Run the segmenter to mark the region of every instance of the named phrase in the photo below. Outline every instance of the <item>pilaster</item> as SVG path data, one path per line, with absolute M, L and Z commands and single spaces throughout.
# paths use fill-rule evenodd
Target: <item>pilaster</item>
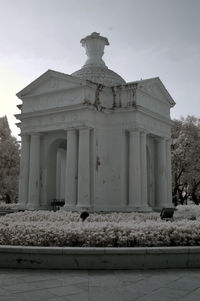
M 76 205 L 77 199 L 77 159 L 78 151 L 77 146 L 78 148 L 77 134 L 77 130 L 75 129 L 69 129 L 66 134 L 67 136 L 67 143 L 66 160 L 66 164 L 65 168 L 66 170 L 65 191 L 65 204 L 64 209 L 74 209 Z
M 77 207 L 84 209 L 89 209 L 90 207 L 90 128 L 83 128 L 79 129 L 79 141 L 78 162 L 78 198 Z
M 143 131 L 141 133 L 140 139 L 141 138 L 140 144 L 141 146 L 141 155 L 140 159 L 141 167 L 141 206 L 144 211 L 149 210 L 150 210 L 149 206 L 148 205 L 148 197 L 147 192 L 148 194 L 147 183 L 147 146 L 146 139 L 147 133 Z
M 172 179 L 171 162 L 171 139 L 167 139 L 166 142 L 166 162 L 167 178 L 167 198 L 166 203 L 168 204 L 168 208 L 169 207 L 173 206 L 172 201 Z
M 29 172 L 29 168 L 30 148 L 30 136 L 27 134 L 22 134 L 21 137 L 21 148 L 20 167 L 19 187 L 19 201 L 18 208 L 21 209 L 25 209 L 26 205 L 26 204 L 28 201 L 28 192 Z
M 131 130 L 129 134 L 129 149 L 129 199 L 129 206 L 139 208 L 141 205 L 141 177 L 140 156 L 140 132 L 137 130 Z
M 61 155 L 61 159 L 60 174 L 60 199 L 65 199 L 65 183 L 66 173 L 65 175 L 66 171 L 66 150 L 62 148 L 60 150 Z
M 161 137 L 157 139 L 156 138 L 157 150 L 157 172 L 156 191 L 156 207 L 159 208 L 167 207 L 167 183 L 166 164 L 166 143 L 165 138 Z
M 60 195 L 61 179 L 61 154 L 60 149 L 57 150 L 56 159 L 56 198 L 59 199 L 60 199 Z
M 40 198 L 40 134 L 36 133 L 32 134 L 31 133 L 30 150 L 30 160 L 29 179 L 29 183 L 28 188 L 29 186 L 28 196 L 28 200 L 27 209 L 37 209 L 39 208 Z

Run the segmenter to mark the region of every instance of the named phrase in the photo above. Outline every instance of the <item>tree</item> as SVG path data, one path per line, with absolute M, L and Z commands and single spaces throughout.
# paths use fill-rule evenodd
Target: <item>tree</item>
M 4 196 L 8 202 L 13 201 L 17 198 L 18 192 L 19 165 L 19 145 L 15 137 L 12 136 L 9 126 L 8 121 L 6 116 L 0 118 L 0 195 Z
M 196 118 L 193 116 L 188 116 L 187 118 L 183 118 L 180 120 L 174 120 L 174 124 L 172 128 L 172 161 L 173 195 L 173 199 L 178 198 L 182 204 L 187 199 L 189 195 L 191 196 L 193 201 L 197 204 L 199 203 L 200 189 L 200 119 Z

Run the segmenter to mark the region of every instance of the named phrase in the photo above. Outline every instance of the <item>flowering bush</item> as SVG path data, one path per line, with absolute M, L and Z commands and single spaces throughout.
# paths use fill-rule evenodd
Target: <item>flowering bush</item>
M 200 206 L 179 206 L 175 212 L 173 221 L 165 221 L 160 219 L 159 213 L 121 213 L 91 214 L 83 223 L 80 217 L 79 213 L 60 211 L 55 212 L 51 211 L 28 211 L 9 214 L 0 218 L 0 245 L 7 245 L 42 246 L 55 246 L 94 247 L 118 247 L 157 246 L 189 246 L 200 245 Z
M 16 203 L 14 203 L 8 204 L 4 202 L 0 202 L 0 211 L 4 211 L 5 210 L 6 211 L 14 209 L 16 207 Z

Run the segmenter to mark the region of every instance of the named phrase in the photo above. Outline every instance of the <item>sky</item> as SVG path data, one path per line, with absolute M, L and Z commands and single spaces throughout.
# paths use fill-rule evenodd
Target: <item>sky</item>
M 178 119 L 182 116 L 193 115 L 200 118 L 200 98 L 199 94 L 200 80 L 200 0 L 0 0 L 0 117 L 7 115 L 12 133 L 16 137 L 20 132 L 15 123 L 19 121 L 13 115 L 20 113 L 16 106 L 21 103 L 16 94 L 31 82 L 49 69 L 69 74 L 81 68 L 86 59 L 84 48 L 81 47 L 80 40 L 95 31 L 108 38 L 110 45 L 105 47 L 104 61 L 108 67 L 122 76 L 127 82 L 159 76 L 177 105 L 171 111 L 171 119 Z

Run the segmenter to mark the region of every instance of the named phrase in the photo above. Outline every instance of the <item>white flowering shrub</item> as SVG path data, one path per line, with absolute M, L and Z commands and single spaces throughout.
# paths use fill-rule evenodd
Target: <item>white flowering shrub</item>
M 0 202 L 0 211 L 5 211 L 14 209 L 16 206 L 16 204 L 14 203 L 8 204 L 4 202 Z
M 9 214 L 0 218 L 0 245 L 44 246 L 101 247 L 118 247 L 157 246 L 196 246 L 200 245 L 200 206 L 179 206 L 175 212 L 173 221 L 164 221 L 160 219 L 159 213 L 120 213 L 98 214 L 91 214 L 83 223 L 80 217 L 79 213 L 60 211 L 55 212 L 51 211 L 28 211 Z

